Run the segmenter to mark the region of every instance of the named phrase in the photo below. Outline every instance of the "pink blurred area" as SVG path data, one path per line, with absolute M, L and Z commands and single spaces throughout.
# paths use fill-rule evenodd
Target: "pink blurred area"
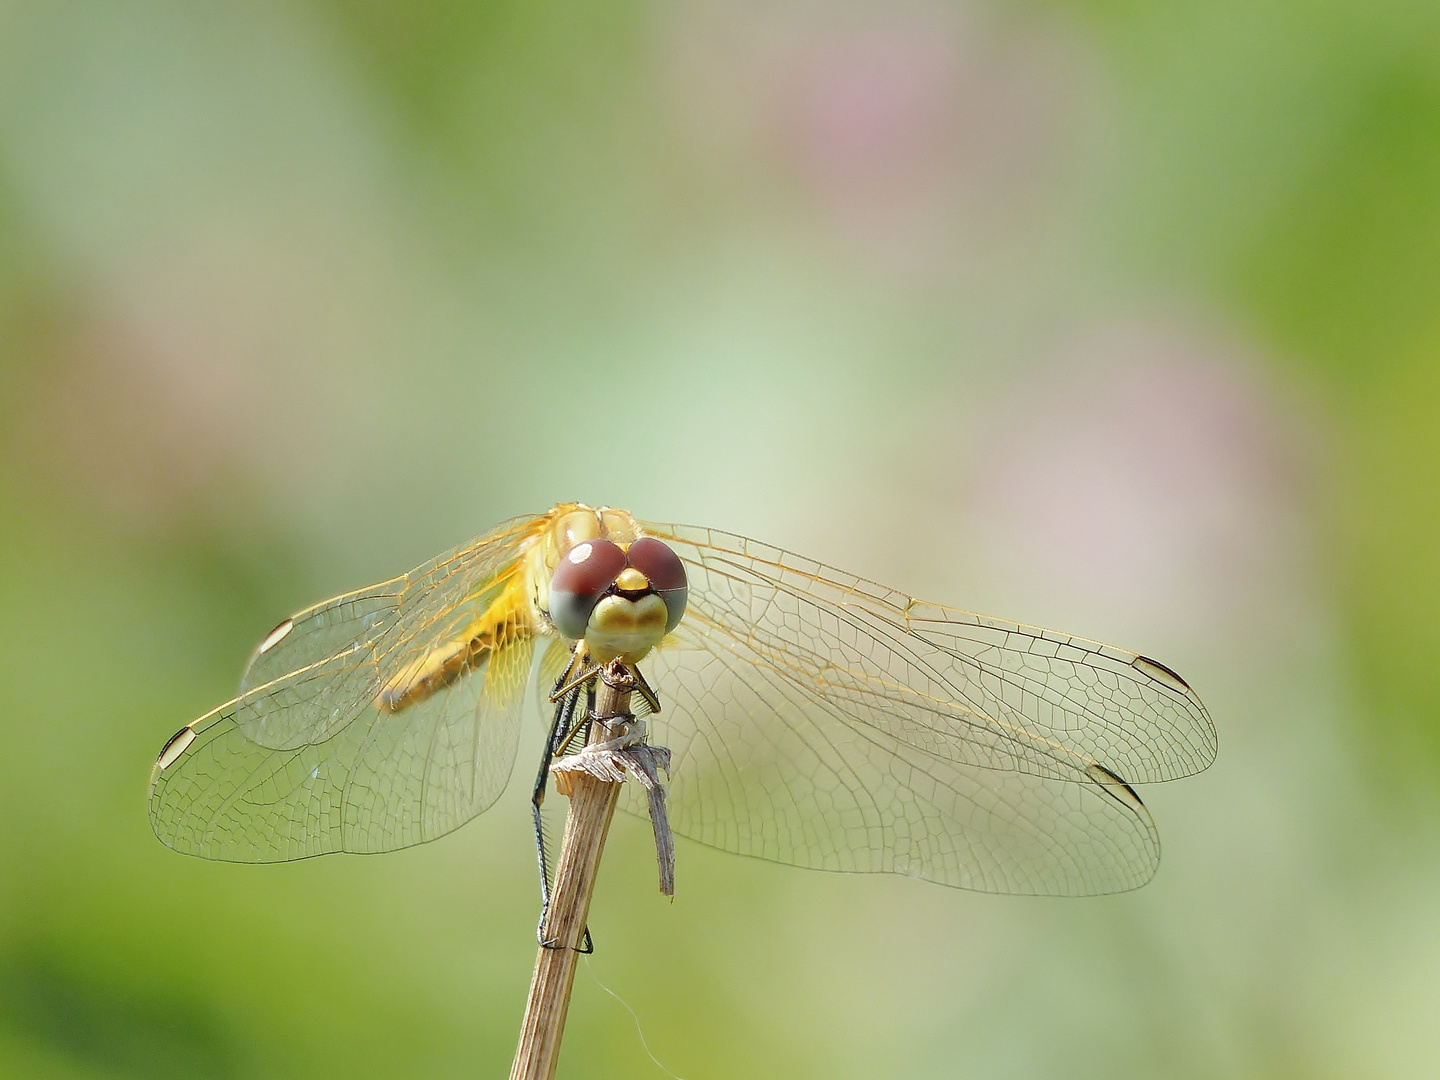
M 1304 588 L 1301 574 L 1313 558 L 1302 517 L 1305 471 L 1300 417 L 1257 370 L 1249 346 L 1193 325 L 1154 322 L 1107 327 L 1067 347 L 1017 385 L 1002 406 L 978 426 L 961 493 L 986 559 L 1023 578 L 1034 593 L 1069 596 L 1076 605 L 1116 607 L 1145 624 L 1175 619 L 1201 628 L 1223 614 L 1278 600 L 1274 592 Z
M 1081 116 L 1092 90 L 1082 41 L 1053 23 L 1003 22 L 968 5 L 910 2 L 898 4 L 683 4 L 669 14 L 662 44 L 662 71 L 685 134 L 718 167 L 745 181 L 788 193 L 793 213 L 818 213 L 860 257 L 897 270 L 950 263 L 961 245 L 1015 224 L 1013 218 L 1042 195 L 1064 158 L 1066 131 Z

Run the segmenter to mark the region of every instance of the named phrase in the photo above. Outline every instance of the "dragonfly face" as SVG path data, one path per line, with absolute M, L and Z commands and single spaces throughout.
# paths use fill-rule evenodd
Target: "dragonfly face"
M 406 574 L 302 610 L 266 636 L 246 668 L 238 697 L 188 725 L 167 743 L 152 771 L 150 818 L 161 840 L 180 851 L 235 862 L 281 861 L 336 851 L 376 852 L 427 842 L 456 828 L 492 805 L 511 777 L 528 684 L 555 685 L 580 641 L 594 660 L 640 661 L 665 710 L 645 718 L 650 737 L 674 755 L 668 803 L 674 833 L 733 852 L 821 870 L 897 873 L 984 891 L 1061 895 L 1113 892 L 1142 885 L 1159 865 L 1158 835 L 1136 787 L 1199 772 L 1216 756 L 1215 728 L 1193 689 L 1171 669 L 1147 657 L 1074 636 L 936 605 L 785 551 L 719 530 L 639 521 L 625 511 L 563 503 L 544 515 L 518 518 Z M 626 791 L 620 798 L 644 814 L 644 796 Z
M 636 540 L 625 549 L 607 539 L 586 540 L 574 546 L 561 558 L 550 580 L 548 617 L 559 632 L 568 639 L 584 642 L 584 651 L 598 664 L 618 659 L 627 664 L 636 664 L 679 624 L 685 609 L 687 586 L 683 563 L 663 542 L 646 537 Z

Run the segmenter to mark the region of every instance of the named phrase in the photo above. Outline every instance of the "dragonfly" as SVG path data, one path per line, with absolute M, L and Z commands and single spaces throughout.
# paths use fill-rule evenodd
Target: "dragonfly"
M 510 781 L 531 688 L 552 686 L 553 720 L 534 790 L 543 895 L 548 899 L 540 811 L 550 759 L 573 743 L 598 664 L 619 659 L 644 684 L 635 704 L 653 740 L 673 753 L 668 803 L 672 831 L 705 845 L 774 862 L 827 871 L 898 874 L 980 892 L 1088 896 L 1138 888 L 1154 876 L 1161 856 L 1157 830 L 1135 786 L 1197 774 L 1217 756 L 1216 730 L 1200 698 L 1175 671 L 1150 657 L 1070 635 L 930 603 L 784 550 L 716 529 L 645 522 L 622 510 L 566 502 L 541 515 L 517 517 L 401 576 L 318 603 L 282 621 L 254 649 L 235 698 L 183 727 L 166 743 L 153 767 L 148 805 L 154 831 L 171 848 L 208 859 L 252 863 L 296 860 L 334 852 L 377 853 L 416 845 L 448 834 L 492 806 Z M 644 793 L 626 790 L 621 805 L 645 815 Z

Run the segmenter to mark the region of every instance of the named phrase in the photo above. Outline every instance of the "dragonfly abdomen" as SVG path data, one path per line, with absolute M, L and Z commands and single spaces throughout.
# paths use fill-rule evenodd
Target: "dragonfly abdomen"
M 385 682 L 375 699 L 376 706 L 383 712 L 395 713 L 427 699 L 481 666 L 493 652 L 533 633 L 527 591 L 518 580 L 503 591 L 480 618 L 457 637 L 438 645 L 404 667 Z

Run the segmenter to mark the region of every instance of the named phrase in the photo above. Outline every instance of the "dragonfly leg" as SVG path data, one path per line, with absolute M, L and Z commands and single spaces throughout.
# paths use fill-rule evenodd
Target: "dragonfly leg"
M 557 686 L 556 690 L 549 696 L 552 702 L 559 699 L 572 690 L 594 679 L 601 669 L 598 665 L 591 665 L 587 667 L 581 666 L 580 670 L 569 681 Z M 567 669 L 566 675 L 575 670 L 577 665 L 572 663 L 571 668 Z M 562 674 L 562 681 L 566 678 Z
M 532 812 L 542 892 L 542 923 L 550 901 L 550 890 L 548 872 L 548 864 L 541 812 L 547 789 L 549 768 L 560 746 L 569 735 L 569 729 L 574 726 L 574 717 L 579 696 L 578 687 L 557 703 L 551 729 L 547 738 L 532 793 Z
M 652 714 L 657 714 L 661 712 L 661 704 L 658 696 L 648 683 L 637 665 L 628 665 L 627 669 L 634 678 L 635 682 L 635 689 L 643 699 Z
M 537 852 L 539 859 L 543 905 L 548 909 L 549 899 L 549 884 L 541 808 L 546 794 L 549 767 L 560 745 L 574 725 L 573 715 L 578 701 L 578 686 L 571 682 L 571 675 L 584 661 L 581 647 L 578 642 L 572 649 L 570 660 L 557 678 L 547 700 L 556 705 L 555 715 L 546 742 L 532 795 L 532 804 Z
M 577 719 L 577 707 L 582 686 L 575 682 L 567 687 L 564 697 L 557 705 L 555 717 L 546 745 L 532 796 L 532 809 L 542 891 L 542 909 L 537 926 L 537 941 L 542 948 L 551 949 L 562 947 L 545 937 L 545 927 L 551 901 L 550 886 L 541 811 L 547 785 L 550 764 L 556 756 L 563 754 L 576 737 L 578 732 L 588 731 L 590 718 L 595 706 L 595 692 L 593 679 L 584 688 L 587 695 L 587 706 L 583 715 Z M 583 945 L 575 951 L 586 954 L 594 952 L 593 939 L 587 926 L 584 932 Z

